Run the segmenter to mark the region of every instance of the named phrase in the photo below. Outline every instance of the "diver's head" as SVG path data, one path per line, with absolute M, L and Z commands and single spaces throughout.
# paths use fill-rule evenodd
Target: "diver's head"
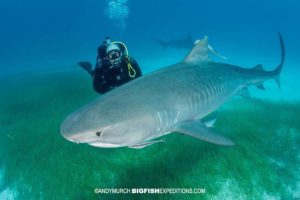
M 106 51 L 107 57 L 111 64 L 115 66 L 116 65 L 118 65 L 121 61 L 122 57 L 122 53 L 120 47 L 116 44 L 110 44 L 106 49 Z

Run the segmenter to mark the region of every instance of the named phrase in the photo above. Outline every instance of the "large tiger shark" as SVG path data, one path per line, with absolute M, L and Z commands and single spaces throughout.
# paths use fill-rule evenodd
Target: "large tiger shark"
M 198 42 L 184 60 L 178 63 L 148 74 L 123 85 L 99 97 L 68 116 L 63 122 L 61 126 L 61 135 L 71 142 L 88 144 L 97 147 L 104 147 L 108 148 L 119 147 L 141 148 L 159 142 L 165 142 L 161 137 L 170 133 L 181 133 L 208 142 L 220 145 L 234 145 L 234 142 L 224 137 L 213 128 L 209 126 L 210 119 L 204 120 L 209 114 L 213 112 L 233 96 L 246 90 L 249 85 L 256 85 L 259 89 L 264 89 L 263 82 L 269 79 L 275 79 L 280 88 L 279 76 L 285 59 L 285 50 L 282 37 L 279 35 L 281 50 L 281 62 L 273 71 L 265 71 L 261 64 L 251 68 L 243 68 L 229 64 L 213 62 L 209 57 L 208 40 L 206 37 Z

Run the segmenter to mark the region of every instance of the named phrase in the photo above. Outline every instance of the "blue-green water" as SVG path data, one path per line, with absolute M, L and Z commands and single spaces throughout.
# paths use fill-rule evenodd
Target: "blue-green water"
M 299 64 L 298 49 L 300 45 L 299 14 L 300 4 L 292 0 L 284 1 L 215 1 L 204 2 L 191 0 L 187 1 L 140 1 L 134 0 L 80 1 L 27 1 L 14 0 L 0 3 L 0 24 L 2 28 L 0 40 L 0 199 L 178 199 L 300 199 L 300 147 L 300 121 Z M 188 53 L 189 49 L 170 48 L 164 51 L 152 38 L 167 40 L 185 37 L 189 31 L 196 40 L 208 34 L 210 43 L 215 49 L 228 58 L 226 62 L 244 67 L 251 67 L 262 63 L 267 70 L 273 69 L 279 62 L 280 57 L 277 32 L 281 32 L 286 43 L 287 57 L 281 77 L 281 92 L 272 80 L 265 83 L 266 91 L 250 88 L 252 99 L 234 98 L 219 109 L 216 129 L 237 144 L 232 147 L 224 147 L 206 143 L 184 135 L 172 134 L 165 137 L 166 142 L 153 145 L 140 150 L 124 148 L 112 149 L 105 149 L 69 142 L 60 135 L 59 127 L 63 119 L 70 113 L 100 95 L 93 91 L 90 76 L 76 66 L 77 61 L 86 60 L 95 61 L 96 49 L 106 35 L 110 35 L 114 39 L 126 42 L 130 55 L 136 58 L 145 74 L 181 60 Z M 205 189 L 205 193 L 197 194 L 96 194 L 95 189 L 101 188 L 198 188 Z

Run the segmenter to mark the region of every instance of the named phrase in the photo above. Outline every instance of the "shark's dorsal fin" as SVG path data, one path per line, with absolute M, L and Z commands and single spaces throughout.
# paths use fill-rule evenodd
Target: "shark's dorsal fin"
M 184 62 L 189 63 L 198 63 L 207 62 L 211 62 L 211 60 L 209 57 L 208 52 L 209 54 L 208 43 L 208 38 L 209 37 L 205 36 L 204 39 L 198 41 L 192 50 L 186 57 L 184 60 Z

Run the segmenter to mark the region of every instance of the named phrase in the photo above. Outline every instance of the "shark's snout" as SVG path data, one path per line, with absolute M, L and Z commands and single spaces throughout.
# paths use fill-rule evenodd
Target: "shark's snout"
M 78 140 L 79 131 L 80 131 L 78 126 L 78 117 L 75 116 L 71 114 L 63 121 L 60 127 L 60 132 L 63 137 L 72 142 L 78 143 L 82 143 Z
M 102 132 L 100 131 L 96 131 L 88 129 L 85 129 L 83 125 L 77 119 L 79 118 L 72 116 L 68 116 L 62 123 L 60 127 L 60 132 L 63 137 L 69 141 L 72 142 L 79 144 L 80 143 L 96 143 L 100 141 L 101 140 Z
M 73 138 L 72 139 L 72 135 L 68 129 L 66 123 L 67 125 L 66 120 L 64 120 L 60 127 L 60 132 L 63 137 L 68 140 L 72 142 L 76 142 L 77 144 L 77 140 Z

